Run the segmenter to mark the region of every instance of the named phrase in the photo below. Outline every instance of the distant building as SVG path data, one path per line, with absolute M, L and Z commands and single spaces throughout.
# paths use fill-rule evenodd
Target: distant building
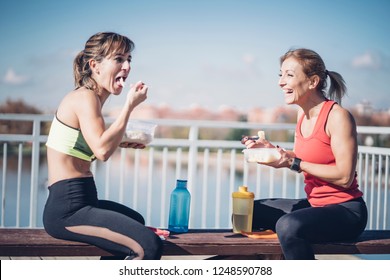
M 216 110 L 210 110 L 198 104 L 193 104 L 184 109 L 176 109 L 172 108 L 167 104 L 153 105 L 141 103 L 131 114 L 131 118 L 136 119 L 177 119 L 200 120 L 231 121 L 240 121 L 245 120 L 254 123 L 296 123 L 297 119 L 297 106 L 282 106 L 274 108 L 262 108 L 256 107 L 244 112 L 236 109 L 230 106 L 222 105 Z M 358 125 L 390 126 L 390 109 L 386 111 L 376 111 L 369 101 L 364 101 L 350 109 L 355 118 Z M 117 107 L 106 114 L 111 117 L 116 117 L 122 109 Z
M 373 114 L 374 110 L 374 109 L 370 101 L 366 100 L 363 100 L 363 101 L 355 106 L 356 109 L 358 114 L 362 116 L 369 116 Z

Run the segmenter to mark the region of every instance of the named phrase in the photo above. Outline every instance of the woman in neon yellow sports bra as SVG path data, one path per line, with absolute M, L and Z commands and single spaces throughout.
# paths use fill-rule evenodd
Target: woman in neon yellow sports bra
M 116 120 L 106 129 L 102 112 L 102 108 L 109 95 L 120 95 L 123 89 L 124 81 L 128 78 L 131 68 L 131 53 L 135 44 L 127 37 L 111 32 L 101 32 L 90 37 L 84 48 L 76 57 L 74 61 L 74 76 L 76 88 L 65 96 L 61 102 L 54 118 L 48 138 L 47 147 L 49 190 L 49 196 L 46 203 L 43 216 L 44 227 L 49 234 L 56 238 L 83 242 L 95 245 L 111 253 L 118 259 L 160 259 L 162 251 L 162 245 L 161 240 L 154 232 L 144 225 L 144 219 L 139 213 L 121 204 L 111 201 L 99 200 L 93 176 L 90 170 L 91 162 L 96 159 L 106 161 L 118 147 L 123 137 L 132 110 L 147 98 L 148 87 L 141 81 L 132 86 L 127 95 L 122 109 Z M 129 144 L 129 148 L 145 148 L 139 144 Z

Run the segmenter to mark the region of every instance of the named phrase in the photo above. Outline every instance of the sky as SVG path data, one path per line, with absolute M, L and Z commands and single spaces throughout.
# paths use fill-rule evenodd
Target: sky
M 183 109 L 196 105 L 212 110 L 227 106 L 244 111 L 255 107 L 266 108 L 284 105 L 283 95 L 278 85 L 279 59 L 288 49 L 300 47 L 312 49 L 321 54 L 328 70 L 339 72 L 347 82 L 348 94 L 343 101 L 344 107 L 350 107 L 365 100 L 369 100 L 376 109 L 390 109 L 390 16 L 390 0 L 329 0 L 325 1 L 307 0 L 234 0 L 118 0 L 104 1 L 0 0 L 0 104 L 8 99 L 16 100 L 20 99 L 47 112 L 55 110 L 64 95 L 74 88 L 72 63 L 76 54 L 84 48 L 85 43 L 91 35 L 101 31 L 113 31 L 127 36 L 135 42 L 129 84 L 142 80 L 149 86 L 147 103 L 158 106 L 166 105 L 175 109 Z M 123 95 L 111 97 L 105 105 L 107 110 L 123 104 Z

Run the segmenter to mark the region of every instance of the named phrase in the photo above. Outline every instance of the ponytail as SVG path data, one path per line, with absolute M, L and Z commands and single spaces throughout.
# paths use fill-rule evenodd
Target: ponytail
M 82 52 L 81 50 L 75 58 L 73 64 L 74 77 L 74 81 L 76 89 L 81 87 L 83 86 L 89 89 L 94 90 L 96 89 L 97 85 L 93 78 L 91 77 L 92 73 L 92 72 L 89 65 L 89 60 L 87 60 L 83 50 Z
M 347 90 L 345 82 L 342 76 L 338 73 L 333 71 L 328 71 L 329 70 L 326 71 L 329 77 L 330 81 L 330 86 L 328 91 L 326 95 L 325 96 L 329 99 L 333 100 L 337 102 L 341 105 L 341 100 L 346 94 Z

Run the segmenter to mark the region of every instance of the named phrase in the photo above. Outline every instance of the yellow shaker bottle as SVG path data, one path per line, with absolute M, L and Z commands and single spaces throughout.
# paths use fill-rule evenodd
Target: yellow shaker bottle
M 241 231 L 247 232 L 251 232 L 252 230 L 253 205 L 254 201 L 254 193 L 248 192 L 248 188 L 245 186 L 240 186 L 238 191 L 232 193 L 233 203 L 233 212 L 232 216 L 233 232 L 237 233 L 241 233 Z

